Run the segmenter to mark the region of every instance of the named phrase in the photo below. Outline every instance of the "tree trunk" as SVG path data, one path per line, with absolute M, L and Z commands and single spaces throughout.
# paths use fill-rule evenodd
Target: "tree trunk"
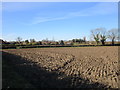
M 105 41 L 104 40 L 101 41 L 103 46 L 104 44 L 105 46 Z
M 114 39 L 112 39 L 112 45 L 114 45 Z
M 99 41 L 96 41 L 98 46 L 99 42 Z

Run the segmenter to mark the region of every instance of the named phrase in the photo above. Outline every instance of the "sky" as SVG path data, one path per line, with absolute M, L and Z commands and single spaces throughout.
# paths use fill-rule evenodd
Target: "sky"
M 24 40 L 29 39 L 33 39 L 33 38 L 37 41 L 39 41 L 47 38 L 50 40 L 70 40 L 76 38 L 81 38 L 86 37 L 88 41 L 89 39 L 91 34 L 90 30 L 102 27 L 106 28 L 106 30 L 109 30 L 113 28 L 118 28 L 118 3 L 116 2 L 3 2 L 2 5 L 2 37 L 0 37 L 1 38 L 4 40 L 11 41 L 15 41 L 17 37 L 21 37 Z

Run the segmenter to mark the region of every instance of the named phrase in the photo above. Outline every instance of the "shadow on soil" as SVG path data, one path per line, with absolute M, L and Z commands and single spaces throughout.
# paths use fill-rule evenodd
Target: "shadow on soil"
M 91 81 L 91 84 L 89 80 L 86 80 L 79 76 L 67 76 L 63 73 L 59 73 L 59 71 L 51 71 L 51 72 L 44 70 L 46 69 L 36 65 L 35 62 L 31 62 L 22 58 L 19 56 L 18 56 L 4 52 L 2 52 L 2 58 L 3 64 L 2 62 L 3 66 L 2 70 L 3 80 L 3 88 L 18 88 L 17 87 L 18 86 L 22 88 L 27 88 L 25 87 L 30 88 L 108 88 L 108 86 L 98 83 L 92 82 Z M 12 74 L 13 78 L 10 78 L 11 74 L 9 67 L 11 67 L 17 74 L 15 77 L 14 74 Z M 22 76 L 23 81 L 20 81 L 20 83 L 17 83 L 17 79 L 16 81 L 12 79 L 16 79 L 14 77 L 21 79 Z M 8 69 L 7 71 L 5 67 L 4 69 L 5 63 L 7 67 L 8 65 Z M 29 83 L 29 85 L 25 86 L 25 84 L 26 84 Z M 17 85 L 16 84 L 21 84 L 21 86 Z M 62 77 L 62 79 L 59 78 Z M 19 76 L 21 77 L 18 77 Z M 15 86 L 16 85 L 16 87 Z

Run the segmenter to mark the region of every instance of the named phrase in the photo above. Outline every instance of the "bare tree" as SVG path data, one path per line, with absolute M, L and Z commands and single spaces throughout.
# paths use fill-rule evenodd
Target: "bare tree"
M 115 40 L 118 39 L 118 29 L 115 28 L 108 31 L 108 37 L 111 41 L 112 39 L 112 45 L 114 45 Z
M 107 38 L 106 31 L 106 29 L 104 28 L 97 28 L 91 31 L 93 37 L 97 44 L 99 44 L 100 40 L 103 46 L 104 44 L 105 46 L 105 42 Z
M 100 28 L 100 40 L 103 46 L 104 44 L 105 46 L 105 42 L 107 38 L 107 33 L 105 28 Z
M 35 43 L 36 42 L 35 39 L 30 39 L 31 44 L 32 43 Z
M 99 33 L 98 29 L 93 29 L 95 30 L 91 30 L 92 35 L 97 44 L 99 44 L 100 40 L 100 36 L 99 38 L 100 33 Z
M 16 39 L 19 44 L 21 43 L 22 38 L 21 37 L 17 37 L 17 39 Z
M 86 37 L 84 35 L 83 40 L 86 45 Z

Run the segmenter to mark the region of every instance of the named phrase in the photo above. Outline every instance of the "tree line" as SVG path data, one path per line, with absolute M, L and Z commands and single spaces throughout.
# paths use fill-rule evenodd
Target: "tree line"
M 107 39 L 109 39 L 112 45 L 114 45 L 116 40 L 120 41 L 119 40 L 119 34 L 120 34 L 118 30 L 118 29 L 115 28 L 107 31 L 105 28 L 97 28 L 92 30 L 91 31 L 91 35 L 93 40 L 95 41 L 97 45 L 101 45 L 99 44 L 105 45 Z M 21 44 L 25 43 L 25 45 L 75 45 L 77 43 L 78 44 L 85 43 L 83 44 L 88 44 L 89 41 L 86 40 L 86 37 L 84 37 L 81 39 L 82 38 L 76 39 L 74 39 L 66 41 L 62 40 L 58 41 L 52 41 L 51 39 L 51 41 L 47 39 L 45 40 L 39 41 L 35 41 L 37 40 L 33 39 L 22 41 L 22 38 L 21 37 L 17 37 L 16 42 L 13 43 L 16 45 L 23 45 Z M 9 44 L 9 42 L 5 43 L 8 44 Z

